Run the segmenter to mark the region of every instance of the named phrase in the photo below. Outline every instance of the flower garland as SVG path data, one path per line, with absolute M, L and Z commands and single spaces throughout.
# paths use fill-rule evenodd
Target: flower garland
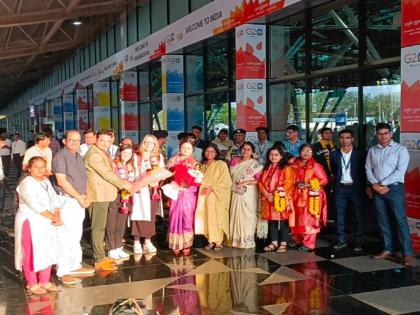
M 131 194 L 130 192 L 124 189 L 121 192 L 121 196 L 120 203 L 121 201 L 120 213 L 124 214 L 128 214 L 129 213 L 129 209 L 127 203 L 129 202 L 129 198 L 130 198 Z
M 320 214 L 320 199 L 319 195 L 320 185 L 318 179 L 314 179 L 310 180 L 309 201 L 309 213 L 314 217 L 319 220 Z
M 283 212 L 286 208 L 286 199 L 285 201 L 286 194 L 284 188 L 284 187 L 280 186 L 282 187 L 278 187 L 276 191 L 274 193 L 274 207 L 277 212 Z

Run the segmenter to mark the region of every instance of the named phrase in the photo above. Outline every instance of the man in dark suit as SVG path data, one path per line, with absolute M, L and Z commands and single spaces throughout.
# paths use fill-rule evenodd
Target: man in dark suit
M 337 213 L 336 226 L 337 224 L 338 241 L 334 246 L 335 251 L 347 247 L 345 232 L 345 226 L 346 208 L 351 204 L 355 217 L 356 225 L 356 229 L 354 237 L 354 245 L 353 249 L 356 253 L 362 251 L 361 245 L 363 233 L 363 201 L 365 194 L 366 183 L 365 166 L 366 155 L 364 150 L 353 147 L 354 138 L 353 131 L 349 129 L 344 129 L 339 132 L 339 139 L 341 146 L 340 150 L 335 150 L 331 155 L 331 165 L 332 173 L 335 177 L 334 184 L 334 200 Z

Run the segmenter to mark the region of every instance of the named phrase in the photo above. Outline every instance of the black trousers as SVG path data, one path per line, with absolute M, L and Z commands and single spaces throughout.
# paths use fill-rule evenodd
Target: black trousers
M 22 170 L 22 166 L 23 156 L 22 156 L 19 154 L 13 154 L 13 162 L 16 168 L 17 172 L 17 178 L 19 179 L 21 175 Z
M 271 221 L 271 219 L 268 223 L 269 233 L 271 240 L 271 241 L 284 242 L 288 242 L 289 238 L 289 229 L 288 222 L 287 220 L 275 221 Z
M 10 166 L 11 155 L 3 155 L 5 156 L 1 156 L 3 168 L 4 175 L 6 178 L 9 174 Z

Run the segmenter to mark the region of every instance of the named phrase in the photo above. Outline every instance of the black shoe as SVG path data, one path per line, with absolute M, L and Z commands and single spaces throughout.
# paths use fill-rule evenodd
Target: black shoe
M 334 250 L 340 250 L 345 248 L 349 245 L 347 243 L 342 241 L 338 241 L 333 247 Z
M 354 252 L 357 253 L 361 253 L 363 250 L 361 243 L 355 243 L 353 249 Z
M 309 248 L 303 245 L 297 249 L 299 250 L 297 251 L 308 252 L 312 252 L 312 249 Z

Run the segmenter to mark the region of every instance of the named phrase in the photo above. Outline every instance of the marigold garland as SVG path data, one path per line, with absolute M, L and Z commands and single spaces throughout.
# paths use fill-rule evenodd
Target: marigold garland
M 286 208 L 286 202 L 285 198 L 286 196 L 285 191 L 283 187 L 278 187 L 276 191 L 274 193 L 274 207 L 277 212 L 283 212 Z
M 128 191 L 124 189 L 121 192 L 121 196 L 120 203 L 121 201 L 120 213 L 124 214 L 128 214 L 129 213 L 129 209 L 127 204 L 128 204 L 131 193 Z
M 320 202 L 319 195 L 320 185 L 318 179 L 313 179 L 311 180 L 310 180 L 309 201 L 309 213 L 314 217 L 317 219 L 320 217 Z

